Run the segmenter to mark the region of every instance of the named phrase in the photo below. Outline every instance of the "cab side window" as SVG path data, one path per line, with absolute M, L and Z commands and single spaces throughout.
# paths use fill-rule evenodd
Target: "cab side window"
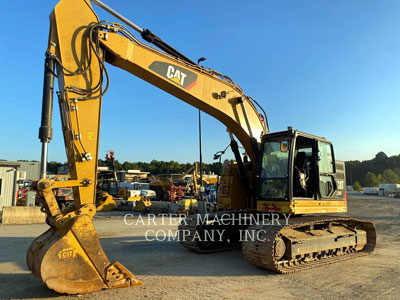
M 336 183 L 334 177 L 334 173 L 335 171 L 334 166 L 334 162 L 332 148 L 331 144 L 322 142 L 318 142 L 318 157 L 319 179 L 319 190 L 321 197 L 332 197 L 335 192 L 336 188 Z

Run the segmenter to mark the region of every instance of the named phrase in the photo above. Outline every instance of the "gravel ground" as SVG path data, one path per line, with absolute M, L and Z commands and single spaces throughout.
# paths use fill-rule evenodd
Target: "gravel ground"
M 127 267 L 142 281 L 143 285 L 137 287 L 108 290 L 77 296 L 60 295 L 50 290 L 38 279 L 29 272 L 25 263 L 26 252 L 33 239 L 47 229 L 47 225 L 0 225 L 0 299 L 97 299 L 101 300 L 112 299 L 257 299 L 265 298 L 280 299 L 399 299 L 400 289 L 398 282 L 400 277 L 400 199 L 355 195 L 348 195 L 349 216 L 374 221 L 378 232 L 378 244 L 374 254 L 365 257 L 298 273 L 286 275 L 281 275 L 253 267 L 245 261 L 239 250 L 222 253 L 206 254 L 198 254 L 183 248 L 175 241 L 146 241 L 145 232 L 149 230 L 167 229 L 176 230 L 175 225 L 161 226 L 161 219 L 156 219 L 158 225 L 124 225 L 123 212 L 103 213 L 95 217 L 94 222 L 102 244 L 111 261 L 117 260 Z M 135 220 L 128 218 L 130 222 Z

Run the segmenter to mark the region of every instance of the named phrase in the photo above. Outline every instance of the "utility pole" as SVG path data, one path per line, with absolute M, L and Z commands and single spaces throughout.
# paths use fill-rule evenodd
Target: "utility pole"
M 206 209 L 205 205 L 204 196 L 203 191 L 204 193 L 203 180 L 203 174 L 202 155 L 202 140 L 201 121 L 201 111 L 199 108 L 198 112 L 199 118 L 199 154 L 200 172 L 200 198 L 202 202 L 203 212 L 206 213 Z

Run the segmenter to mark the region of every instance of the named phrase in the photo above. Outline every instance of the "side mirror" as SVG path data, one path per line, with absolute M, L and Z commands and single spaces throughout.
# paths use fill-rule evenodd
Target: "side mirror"
M 285 153 L 288 152 L 288 141 L 282 141 L 280 144 L 280 151 Z

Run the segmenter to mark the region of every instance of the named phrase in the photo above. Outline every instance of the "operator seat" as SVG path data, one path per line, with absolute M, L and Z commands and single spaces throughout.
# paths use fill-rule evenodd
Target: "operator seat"
M 307 156 L 305 152 L 297 152 L 297 153 L 294 164 L 295 168 L 294 191 L 294 196 L 303 197 L 307 197 L 307 181 L 309 178 L 309 164 Z
M 298 152 L 295 159 L 295 166 L 300 170 L 298 171 L 304 172 L 307 168 L 308 160 L 305 152 Z

